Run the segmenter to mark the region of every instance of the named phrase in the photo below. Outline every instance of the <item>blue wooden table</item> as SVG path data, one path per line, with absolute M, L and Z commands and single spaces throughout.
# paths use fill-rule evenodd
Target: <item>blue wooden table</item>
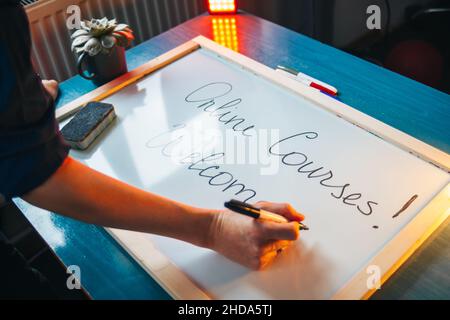
M 343 102 L 363 112 L 446 152 L 450 152 L 450 96 L 311 39 L 259 18 L 245 14 L 234 16 L 238 39 L 233 45 L 242 53 L 270 67 L 275 67 L 280 64 L 292 67 L 338 87 Z M 163 289 L 100 227 L 86 224 L 32 207 L 20 200 L 16 200 L 17 205 L 65 265 L 78 265 L 81 269 L 81 283 L 93 299 L 171 299 Z M 379 291 L 373 298 L 450 298 L 450 227 L 447 221 Z M 200 34 L 214 39 L 212 16 L 203 15 L 178 26 L 127 51 L 127 62 L 130 70 Z M 90 82 L 76 76 L 61 84 L 57 108 L 95 88 Z

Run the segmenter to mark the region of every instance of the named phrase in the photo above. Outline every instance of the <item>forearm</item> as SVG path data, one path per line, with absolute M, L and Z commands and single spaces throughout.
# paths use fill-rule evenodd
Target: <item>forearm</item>
M 151 233 L 167 236 L 190 242 L 202 246 L 207 246 L 209 228 L 214 212 L 185 205 L 151 193 L 143 191 L 97 172 L 72 159 L 68 158 L 58 170 L 43 184 L 23 197 L 27 201 L 39 207 L 67 216 L 90 223 L 105 226 Z

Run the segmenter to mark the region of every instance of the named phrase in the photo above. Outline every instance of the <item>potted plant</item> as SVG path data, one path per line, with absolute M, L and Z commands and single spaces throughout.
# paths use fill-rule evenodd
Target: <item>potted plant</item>
M 120 75 L 127 72 L 127 68 L 125 56 L 125 47 L 129 46 L 134 37 L 133 32 L 129 26 L 125 24 L 117 24 L 115 19 L 109 20 L 105 17 L 101 19 L 94 19 L 82 21 L 80 29 L 76 30 L 71 36 L 72 40 L 72 51 L 79 55 L 77 63 L 78 72 L 81 76 L 94 82 L 94 84 L 99 85 L 106 83 Z M 89 74 L 87 76 L 82 69 L 84 63 Z

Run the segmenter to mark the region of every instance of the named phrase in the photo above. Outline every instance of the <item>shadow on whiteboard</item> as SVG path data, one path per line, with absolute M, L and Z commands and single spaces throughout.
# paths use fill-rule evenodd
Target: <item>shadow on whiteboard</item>
M 187 270 L 196 270 L 190 275 L 200 288 L 213 288 L 212 292 L 206 292 L 213 298 L 227 299 L 232 297 L 240 299 L 320 299 L 329 294 L 329 276 L 333 271 L 332 266 L 328 264 L 325 257 L 318 246 L 308 247 L 299 239 L 292 247 L 281 253 L 273 263 L 261 271 L 253 271 L 237 264 L 214 252 L 202 255 L 190 261 Z M 196 282 L 201 278 L 201 283 Z

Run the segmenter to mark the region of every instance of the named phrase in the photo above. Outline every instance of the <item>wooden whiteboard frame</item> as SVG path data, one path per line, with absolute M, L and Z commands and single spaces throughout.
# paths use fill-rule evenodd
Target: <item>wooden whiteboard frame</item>
M 347 105 L 318 92 L 276 72 L 272 69 L 247 57 L 222 46 L 202 36 L 199 36 L 191 40 L 90 92 L 56 110 L 56 117 L 59 121 L 73 114 L 90 101 L 100 101 L 157 70 L 201 48 L 209 51 L 247 70 L 256 75 L 266 79 L 311 101 L 316 105 L 398 147 L 438 167 L 446 172 L 450 172 L 450 155 L 406 134 Z M 381 283 L 384 283 L 450 214 L 450 182 L 392 239 L 369 261 L 363 269 L 359 272 L 331 298 L 336 299 L 368 299 L 375 290 L 368 289 L 367 278 L 371 275 L 366 272 L 368 266 L 375 265 L 380 268 Z M 149 241 L 143 239 L 143 235 L 137 232 L 106 228 L 107 230 L 160 285 L 175 299 L 209 299 L 208 293 L 204 292 L 166 257 L 154 248 L 149 248 Z

